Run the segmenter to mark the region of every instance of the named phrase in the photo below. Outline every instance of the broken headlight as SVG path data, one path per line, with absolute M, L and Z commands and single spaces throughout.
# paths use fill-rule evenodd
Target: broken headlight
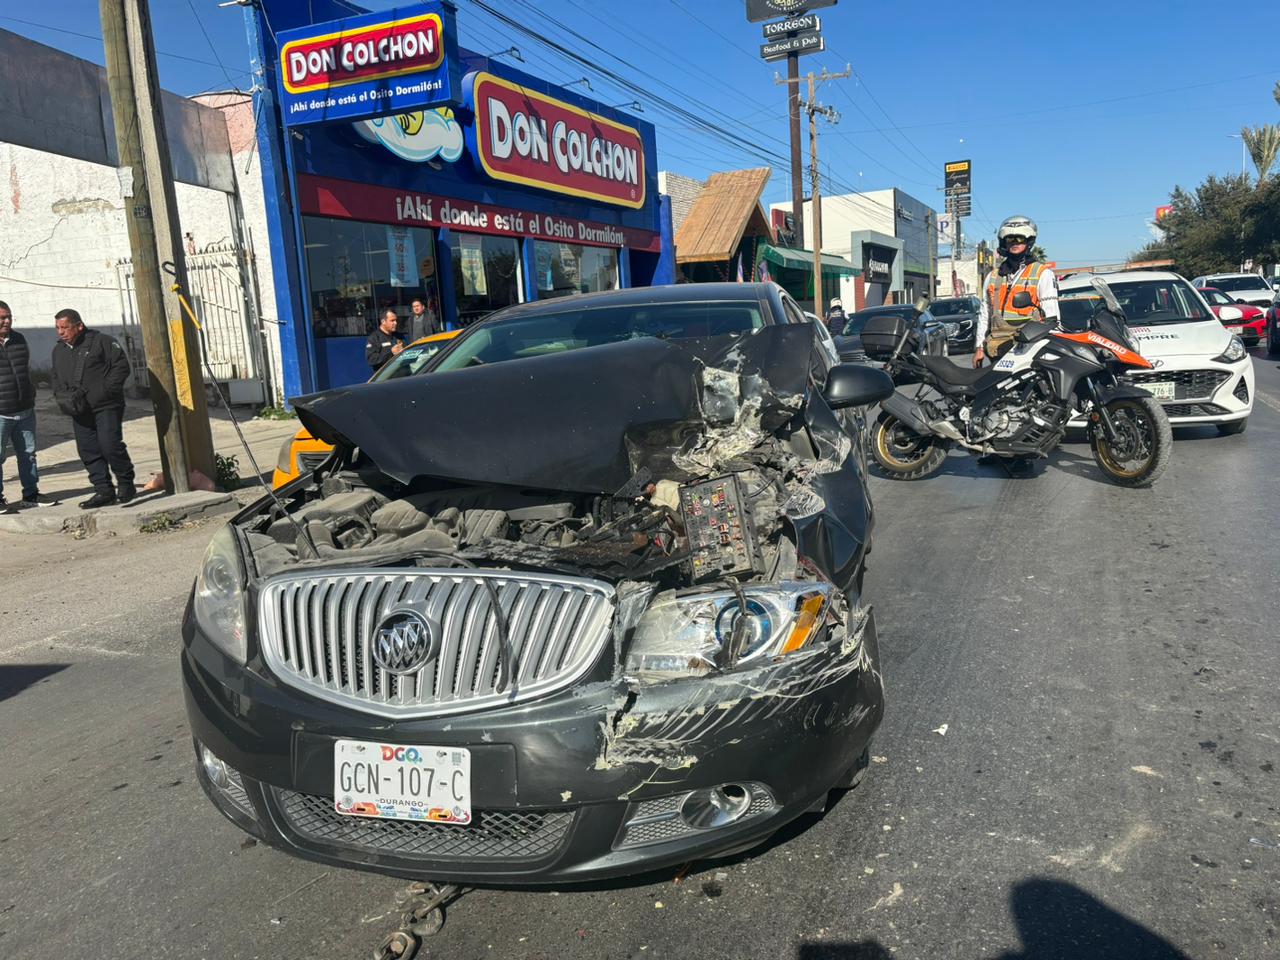
M 213 537 L 206 551 L 195 587 L 193 603 L 193 614 L 197 624 L 211 642 L 238 663 L 245 663 L 247 656 L 244 603 L 244 574 L 231 526 L 227 525 L 221 528 Z
M 772 658 L 802 649 L 821 633 L 830 603 L 831 589 L 828 585 L 809 582 L 785 582 L 768 587 L 744 587 L 741 597 L 733 590 L 661 598 L 649 607 L 637 625 L 625 666 L 626 675 L 637 680 L 655 681 L 703 675 L 727 665 Z M 729 652 L 736 640 L 736 658 Z

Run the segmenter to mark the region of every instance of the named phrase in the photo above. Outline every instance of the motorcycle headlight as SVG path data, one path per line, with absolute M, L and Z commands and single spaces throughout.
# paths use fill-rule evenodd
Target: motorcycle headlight
M 1247 356 L 1247 351 L 1240 337 L 1233 335 L 1227 348 L 1222 354 L 1215 358 L 1215 362 L 1228 363 L 1232 363 L 1237 362 Z
M 207 549 L 196 581 L 193 605 L 193 614 L 197 624 L 212 643 L 237 662 L 243 664 L 247 658 L 247 647 L 245 631 L 244 575 L 237 546 L 231 528 L 225 525 L 214 536 Z
M 633 679 L 653 682 L 707 674 L 720 668 L 736 630 L 740 627 L 738 663 L 774 658 L 801 650 L 822 633 L 830 603 L 831 587 L 816 583 L 784 582 L 772 586 L 743 588 L 745 607 L 734 591 L 719 591 L 661 599 L 649 607 L 637 625 L 625 666 L 625 674 Z

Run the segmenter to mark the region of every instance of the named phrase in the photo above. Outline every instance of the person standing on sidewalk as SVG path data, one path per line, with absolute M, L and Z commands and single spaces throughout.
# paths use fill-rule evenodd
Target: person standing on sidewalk
M 365 347 L 366 361 L 373 372 L 377 371 L 382 365 L 403 350 L 404 344 L 398 330 L 398 316 L 394 308 L 386 308 L 383 313 L 378 327 L 368 336 Z
M 130 369 L 125 353 L 111 336 L 86 328 L 78 311 L 64 308 L 55 315 L 55 325 L 59 342 L 54 346 L 52 358 L 54 395 L 61 410 L 71 416 L 77 450 L 95 491 L 94 496 L 78 504 L 83 510 L 132 501 L 136 493 L 133 465 L 122 437 L 124 405 L 124 388 Z M 116 478 L 116 487 L 112 486 L 111 473 Z
M 38 472 L 36 458 L 36 441 L 35 388 L 30 375 L 29 350 L 25 337 L 12 329 L 13 316 L 8 304 L 0 300 L 0 512 L 8 512 L 19 507 L 52 505 L 54 501 L 40 495 L 38 488 Z M 23 498 L 18 503 L 8 504 L 3 492 L 3 466 L 9 444 L 12 444 L 18 463 L 18 473 Z

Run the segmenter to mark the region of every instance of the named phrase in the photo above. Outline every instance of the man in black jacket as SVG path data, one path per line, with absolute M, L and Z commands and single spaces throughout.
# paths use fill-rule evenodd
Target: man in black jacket
M 25 337 L 12 329 L 13 314 L 7 303 L 0 301 L 0 513 L 22 506 L 50 505 L 54 502 L 40 495 L 38 489 L 38 472 L 36 460 L 36 442 L 35 389 L 30 375 L 29 350 Z M 22 490 L 22 499 L 18 504 L 8 505 L 3 492 L 3 468 L 7 447 L 11 442 L 18 461 L 18 474 Z
M 378 326 L 367 338 L 365 349 L 366 361 L 374 373 L 387 361 L 402 351 L 405 347 L 398 331 L 398 315 L 394 309 L 387 308 L 383 313 Z
M 72 418 L 77 450 L 95 490 L 93 497 L 78 504 L 83 510 L 131 501 L 135 495 L 134 470 L 122 437 L 124 405 L 124 386 L 130 371 L 126 354 L 111 336 L 86 329 L 78 311 L 64 308 L 55 315 L 55 324 L 59 341 L 53 349 L 52 361 L 54 393 L 60 408 Z M 111 483 L 111 473 L 115 473 L 116 487 Z

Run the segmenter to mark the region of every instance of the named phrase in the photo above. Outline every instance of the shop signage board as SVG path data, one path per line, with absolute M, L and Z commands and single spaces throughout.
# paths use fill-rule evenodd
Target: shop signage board
M 971 160 L 949 162 L 944 165 L 944 191 L 947 212 L 959 217 L 969 216 L 971 199 Z
M 955 231 L 956 219 L 949 214 L 938 217 L 937 224 L 937 243 L 940 245 L 954 245 L 955 239 Z
M 1158 224 L 1161 221 L 1173 211 L 1172 205 L 1162 205 L 1155 208 L 1155 219 Z
M 766 40 L 780 40 L 789 35 L 798 35 L 819 32 L 821 28 L 821 19 L 813 15 L 806 15 L 763 24 L 763 35 Z
M 895 253 L 892 249 L 872 244 L 863 244 L 864 265 L 864 275 L 866 280 L 870 282 L 887 282 L 891 280 L 891 274 L 892 264 Z
M 278 36 L 280 55 L 278 67 L 282 115 L 287 126 L 397 114 L 458 102 L 460 74 L 453 6 L 434 1 L 282 31 Z
M 802 14 L 811 10 L 835 6 L 838 0 L 745 0 L 746 15 L 749 22 L 757 22 Z
M 825 48 L 825 41 L 821 34 L 808 34 L 800 36 L 793 37 L 767 43 L 760 45 L 760 54 L 764 60 L 769 61 L 782 59 L 793 53 L 800 55 L 822 52 Z
M 634 209 L 643 207 L 646 200 L 645 144 L 638 129 L 483 71 L 468 76 L 466 101 L 476 117 L 467 132 L 468 146 L 486 175 L 493 179 L 529 186 L 556 193 Z
M 397 225 L 437 228 L 451 228 L 464 232 L 568 242 L 592 246 L 623 247 L 646 252 L 661 252 L 660 233 L 554 214 L 549 214 L 492 204 L 472 202 L 428 193 L 303 174 L 298 177 L 299 206 L 304 214 Z

